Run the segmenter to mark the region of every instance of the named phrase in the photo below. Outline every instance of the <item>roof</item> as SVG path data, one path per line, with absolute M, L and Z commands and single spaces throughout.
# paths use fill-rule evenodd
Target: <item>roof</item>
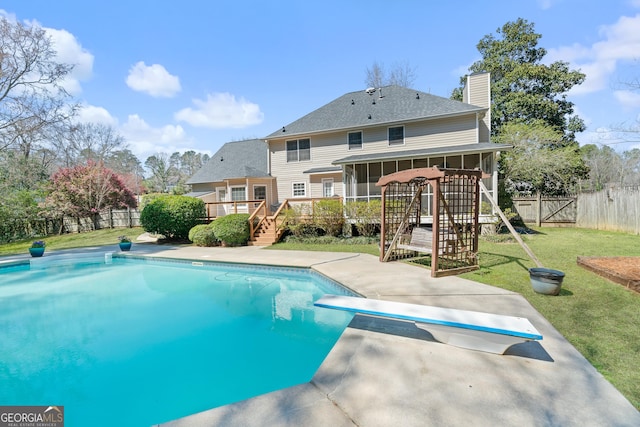
M 267 136 L 268 139 L 285 137 L 355 128 L 360 128 L 385 124 L 405 122 L 480 112 L 485 112 L 487 108 L 480 107 L 396 85 L 392 85 L 373 90 L 351 92 L 342 96 Z
M 193 184 L 215 182 L 221 182 L 227 179 L 251 177 L 269 177 L 268 171 L 268 145 L 264 140 L 256 139 L 230 142 L 223 145 L 202 168 L 197 171 L 192 177 L 187 180 L 186 184 Z
M 455 146 L 443 146 L 431 148 L 392 152 L 376 153 L 360 155 L 354 155 L 333 161 L 332 164 L 337 165 L 351 163 L 357 163 L 373 161 L 410 159 L 422 156 L 427 157 L 440 155 L 461 154 L 470 154 L 484 152 L 492 152 L 509 150 L 513 147 L 507 144 L 489 143 L 475 143 Z
M 196 197 L 202 197 L 210 194 L 214 194 L 216 192 L 211 190 L 209 191 L 194 191 L 184 194 L 185 196 Z
M 303 171 L 304 174 L 314 174 L 329 173 L 342 172 L 342 167 L 338 166 L 334 166 L 330 167 L 321 167 L 313 168 Z

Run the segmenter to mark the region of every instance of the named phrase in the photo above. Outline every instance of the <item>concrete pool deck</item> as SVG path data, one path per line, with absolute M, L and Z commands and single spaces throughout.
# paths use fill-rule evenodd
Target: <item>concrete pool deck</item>
M 131 254 L 201 260 L 309 267 L 370 298 L 488 312 L 528 318 L 545 338 L 539 342 L 528 342 L 514 346 L 504 355 L 479 352 L 438 343 L 428 334 L 411 323 L 356 315 L 309 382 L 161 424 L 166 427 L 203 426 L 424 426 L 472 425 L 477 426 L 515 425 L 524 426 L 640 426 L 640 413 L 544 318 L 519 294 L 456 277 L 431 278 L 428 270 L 398 262 L 380 263 L 375 256 L 360 254 L 264 250 L 256 247 L 224 248 L 206 248 L 135 243 Z M 109 246 L 94 249 L 105 252 Z

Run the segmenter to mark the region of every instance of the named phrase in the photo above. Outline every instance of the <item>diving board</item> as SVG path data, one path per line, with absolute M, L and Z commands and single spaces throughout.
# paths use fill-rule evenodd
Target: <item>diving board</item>
M 436 340 L 440 342 L 460 347 L 499 354 L 503 354 L 512 345 L 532 340 L 542 340 L 542 336 L 526 318 L 472 311 L 395 302 L 347 296 L 325 295 L 314 303 L 315 306 L 352 312 L 362 314 L 396 319 L 414 322 L 417 327 L 431 333 Z

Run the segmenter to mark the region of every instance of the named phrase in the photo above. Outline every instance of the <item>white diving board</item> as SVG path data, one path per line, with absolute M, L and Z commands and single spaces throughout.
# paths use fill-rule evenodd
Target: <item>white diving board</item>
M 391 318 L 414 322 L 418 328 L 428 331 L 437 341 L 460 347 L 499 354 L 503 354 L 512 345 L 532 340 L 542 340 L 542 336 L 526 318 L 472 311 L 395 302 L 355 297 L 331 295 L 325 295 L 314 303 L 315 306 L 346 311 L 368 315 Z

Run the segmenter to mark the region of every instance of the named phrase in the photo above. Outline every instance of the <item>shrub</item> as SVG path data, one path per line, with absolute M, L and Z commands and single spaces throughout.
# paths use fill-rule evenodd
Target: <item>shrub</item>
M 381 200 L 372 200 L 368 202 L 357 201 L 347 203 L 346 210 L 347 208 L 348 217 L 355 222 L 354 223 L 359 235 L 369 237 L 375 235 L 381 218 Z
M 228 245 L 234 246 L 246 244 L 250 237 L 249 214 L 229 214 L 214 221 L 211 226 L 217 239 Z
M 191 231 L 196 230 L 192 233 L 194 238 L 190 238 L 195 245 L 207 247 L 216 246 L 219 244 L 219 240 L 216 236 L 212 224 L 208 225 L 194 227 Z
M 345 222 L 343 205 L 340 200 L 324 199 L 316 203 L 314 210 L 314 224 L 319 228 L 323 230 L 326 235 L 333 236 L 337 236 L 341 234 Z
M 281 225 L 278 227 L 283 227 L 295 236 L 317 236 L 318 232 L 316 226 L 307 219 L 304 218 L 310 216 L 310 209 L 308 205 L 297 205 L 290 208 L 283 210 L 281 215 L 282 221 Z
M 190 229 L 188 235 L 188 239 L 193 242 L 194 242 L 194 239 L 193 238 L 196 233 L 210 226 L 210 224 L 198 224 Z
M 188 239 L 190 229 L 199 224 L 206 215 L 204 202 L 200 199 L 192 197 L 184 196 L 164 195 L 156 198 L 148 203 L 141 212 L 140 219 L 141 224 L 145 231 L 163 235 L 167 238 L 172 239 Z

